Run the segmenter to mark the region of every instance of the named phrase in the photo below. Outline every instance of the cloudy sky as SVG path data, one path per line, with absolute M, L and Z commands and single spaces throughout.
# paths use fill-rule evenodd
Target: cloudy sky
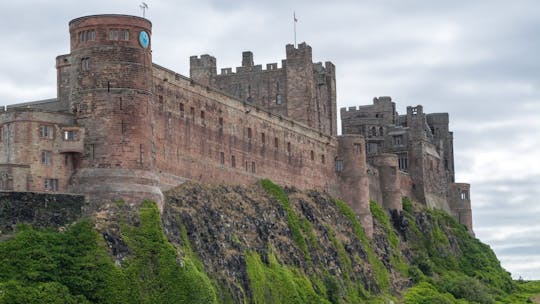
M 476 235 L 495 250 L 503 265 L 515 278 L 540 279 L 540 98 L 540 1 L 467 0 L 442 1 L 422 0 L 368 1 L 292 1 L 203 0 L 193 1 L 146 0 L 150 8 L 146 15 L 153 23 L 153 62 L 189 76 L 189 55 L 208 53 L 217 57 L 218 68 L 240 66 L 242 51 L 253 50 L 256 64 L 279 62 L 285 57 L 285 44 L 293 42 L 292 13 L 296 10 L 298 42 L 305 41 L 313 47 L 314 61 L 332 61 L 337 67 L 338 107 L 369 104 L 374 96 L 392 96 L 402 114 L 407 105 L 423 104 L 425 112 L 449 112 L 455 140 L 456 181 L 470 182 L 472 186 L 473 212 Z M 55 0 L 19 0 L 2 2 L 0 24 L 3 41 L 0 51 L 0 105 L 56 97 L 55 57 L 69 51 L 68 23 L 71 19 L 88 14 L 111 13 L 142 15 L 138 1 L 97 0 L 89 1 Z

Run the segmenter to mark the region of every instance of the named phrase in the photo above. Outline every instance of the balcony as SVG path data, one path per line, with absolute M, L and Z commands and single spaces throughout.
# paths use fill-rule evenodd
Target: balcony
M 62 128 L 62 137 L 59 143 L 59 153 L 84 153 L 84 133 L 82 128 L 76 127 L 70 127 L 68 128 Z

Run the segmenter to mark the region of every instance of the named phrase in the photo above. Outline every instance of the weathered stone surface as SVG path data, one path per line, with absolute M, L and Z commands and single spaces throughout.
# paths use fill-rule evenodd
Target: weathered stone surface
M 82 216 L 85 203 L 84 197 L 80 195 L 62 194 L 51 194 L 27 192 L 0 192 L 0 235 L 12 232 L 15 226 L 20 223 L 26 223 L 31 224 L 35 227 L 59 227 L 70 223 L 77 220 Z

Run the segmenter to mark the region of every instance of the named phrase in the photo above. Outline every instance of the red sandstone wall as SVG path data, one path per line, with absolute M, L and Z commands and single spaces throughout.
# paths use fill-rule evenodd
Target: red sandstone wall
M 193 83 L 188 79 L 158 66 L 154 66 L 154 135 L 156 166 L 162 176 L 162 188 L 172 186 L 165 183 L 175 181 L 169 174 L 209 183 L 250 183 L 260 178 L 269 178 L 283 185 L 293 185 L 302 189 L 312 189 L 331 190 L 336 188 L 336 179 L 333 166 L 333 160 L 336 154 L 336 145 L 335 138 L 321 134 L 296 122 L 270 114 L 202 86 Z M 277 138 L 277 148 L 274 144 Z

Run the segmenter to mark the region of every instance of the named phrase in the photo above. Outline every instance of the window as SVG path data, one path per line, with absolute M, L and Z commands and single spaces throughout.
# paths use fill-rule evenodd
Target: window
M 183 118 L 184 116 L 184 105 L 185 104 L 181 103 L 179 105 L 179 114 L 180 118 Z
M 129 41 L 129 30 L 121 29 L 114 29 L 109 31 L 109 40 L 118 41 L 118 40 L 125 41 Z
M 90 69 L 90 58 L 86 57 L 87 58 L 82 58 L 81 61 L 81 70 L 84 71 L 89 71 Z
M 223 128 L 224 124 L 224 122 L 223 117 L 219 117 L 218 122 L 220 130 L 221 129 Z
M 367 153 L 370 154 L 376 154 L 378 151 L 378 144 L 376 143 L 368 142 L 367 145 Z
M 396 135 L 394 136 L 393 137 L 393 145 L 397 146 L 402 145 L 403 145 L 403 135 Z
M 95 30 L 92 30 L 88 32 L 88 40 L 93 41 L 95 41 L 96 35 L 96 34 Z
M 87 33 L 86 31 L 82 31 L 80 32 L 79 33 L 79 42 L 85 42 L 87 37 Z
M 40 138 L 43 139 L 53 139 L 54 135 L 54 130 L 52 126 L 46 126 L 42 125 L 41 127 L 40 125 Z
M 79 137 L 78 132 L 79 131 L 73 130 L 65 130 L 63 136 L 63 140 L 68 141 L 77 141 Z
M 44 181 L 44 189 L 47 191 L 58 191 L 58 179 L 46 178 Z
M 127 123 L 123 120 L 121 120 L 121 134 L 124 135 L 125 135 L 125 134 L 127 130 Z
M 407 153 L 399 153 L 398 156 L 398 163 L 399 169 L 403 171 L 407 171 L 408 167 L 408 158 Z
M 193 123 L 195 120 L 195 111 L 194 107 L 190 107 L 190 116 Z
M 289 142 L 287 142 L 287 153 L 290 154 L 291 154 L 291 143 Z
M 256 173 L 256 168 L 255 163 L 253 160 L 251 163 L 251 173 Z
M 277 94 L 276 97 L 276 103 L 277 105 L 281 105 L 282 103 L 282 96 L 281 94 Z
M 336 158 L 335 161 L 335 171 L 338 172 L 342 172 L 344 168 L 343 162 L 344 161 Z
M 202 111 L 200 113 L 201 122 L 202 120 L 204 123 L 205 117 L 205 113 L 206 112 Z
M 224 152 L 220 152 L 220 164 L 223 165 L 225 161 L 225 157 Z
M 384 136 L 384 128 L 383 127 L 379 127 L 379 136 Z
M 119 36 L 120 40 L 124 41 L 128 41 L 129 39 L 129 31 L 127 30 L 120 30 L 119 32 Z
M 315 154 L 313 150 L 311 150 L 310 153 L 310 158 L 312 162 L 315 158 Z
M 274 140 L 274 148 L 277 149 L 278 149 L 278 142 L 279 142 L 277 137 L 275 137 Z
M 468 199 L 468 195 L 467 191 L 463 190 L 461 190 L 460 193 L 461 200 L 466 200 Z
M 50 151 L 42 151 L 41 154 L 41 164 L 46 165 L 51 165 L 51 160 L 52 152 Z
M 164 99 L 162 95 L 158 95 L 158 104 L 159 110 L 160 112 L 164 112 Z
M 118 30 L 111 30 L 109 33 L 109 40 L 118 40 L 119 36 L 118 35 Z
M 325 164 L 325 156 L 323 153 L 321 156 L 321 163 L 324 164 Z
M 361 145 L 358 143 L 354 143 L 354 150 L 357 154 L 361 153 L 362 149 L 361 151 Z
M 251 140 L 252 138 L 252 130 L 251 128 L 247 128 L 247 134 L 248 140 Z
M 233 155 L 231 155 L 231 167 L 234 168 L 236 167 L 235 156 Z
M 94 41 L 96 36 L 95 30 L 89 30 L 87 31 L 82 31 L 78 33 L 79 42 L 82 43 L 86 41 Z
M 265 134 L 264 132 L 262 133 L 261 134 L 261 141 L 262 145 L 265 145 L 266 141 Z

